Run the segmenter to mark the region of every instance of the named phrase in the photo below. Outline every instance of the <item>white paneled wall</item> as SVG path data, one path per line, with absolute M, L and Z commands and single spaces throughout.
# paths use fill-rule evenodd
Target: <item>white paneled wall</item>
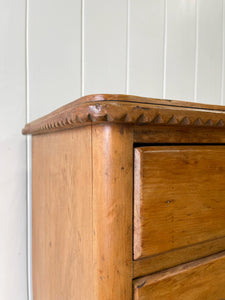
M 87 0 L 46 0 L 29 0 L 29 42 L 28 46 L 29 64 L 29 86 L 30 118 L 34 119 L 84 94 L 99 93 L 124 93 L 163 98 L 196 101 L 210 103 L 222 103 L 224 94 L 224 80 L 222 79 L 224 66 L 224 0 Z
M 0 5 L 0 109 L 0 118 L 2 133 L 0 139 L 1 151 L 0 199 L 1 203 L 0 216 L 0 229 L 1 233 L 0 252 L 0 300 L 27 300 L 26 257 L 26 139 L 20 133 L 26 119 L 33 120 L 85 94 L 98 93 L 126 93 L 152 97 L 185 100 L 219 104 L 225 104 L 225 0 L 37 0 L 1 0 Z M 28 161 L 30 161 L 31 148 L 28 142 Z M 28 209 L 32 199 L 28 198 Z M 30 169 L 28 168 L 28 178 L 30 178 Z M 29 248 L 31 243 L 29 238 Z
M 224 41 L 225 37 L 224 20 L 225 0 L 79 0 L 42 0 L 38 1 L 29 0 L 28 45 L 29 78 L 28 78 L 30 110 L 30 119 L 34 119 L 52 110 L 85 94 L 98 93 L 126 93 L 154 97 L 222 104 L 224 99 Z
M 29 91 L 28 100 L 30 104 L 30 119 L 34 119 L 41 115 L 46 113 L 80 96 L 81 94 L 81 40 L 82 34 L 81 17 L 82 11 L 81 0 L 28 0 L 28 60 L 29 70 L 28 83 Z
M 166 54 L 165 93 L 165 98 L 173 99 L 173 98 L 182 100 L 189 99 L 193 101 L 194 97 L 195 77 L 196 43 L 196 1 L 190 0 L 191 1 L 183 0 L 174 0 L 172 1 L 167 1 L 167 8 L 166 12 L 167 16 L 166 21 L 167 32 L 166 47 Z
M 221 104 L 225 104 L 225 1 L 223 1 L 223 16 L 222 33 L 223 34 L 222 37 L 223 40 L 222 45 L 222 68 L 221 85 Z
M 83 61 L 84 65 L 83 70 L 83 94 L 98 93 L 126 93 L 126 60 L 127 38 L 127 0 L 84 0 L 83 13 L 83 35 Z
M 164 48 L 165 26 L 165 16 L 166 0 L 129 0 L 129 14 L 128 21 L 129 19 L 128 42 L 128 92 L 130 94 L 136 94 L 142 96 L 149 96 L 163 98 L 164 59 Z
M 2 0 L 0 3 L 0 126 L 1 130 L 0 141 L 0 150 L 1 148 L 0 163 L 1 170 L 0 179 L 0 300 L 27 300 L 26 259 L 26 139 L 20 133 L 26 119 L 25 92 L 25 1 L 9 0 Z
M 197 87 L 197 99 L 201 102 L 209 103 L 222 104 L 221 96 L 222 72 L 222 58 L 224 53 L 223 40 L 223 5 L 225 2 L 222 0 L 199 0 L 198 3 L 198 64 Z

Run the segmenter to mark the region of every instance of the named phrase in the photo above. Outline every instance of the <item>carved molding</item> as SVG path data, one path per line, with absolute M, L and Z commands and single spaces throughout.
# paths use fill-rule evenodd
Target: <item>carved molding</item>
M 181 106 L 170 104 L 169 100 L 167 105 L 164 101 L 156 100 L 152 103 L 130 101 L 122 100 L 103 100 L 99 101 L 81 101 L 77 104 L 74 102 L 42 118 L 27 124 L 23 130 L 23 134 L 38 134 L 50 132 L 94 124 L 107 123 L 120 123 L 134 125 L 141 125 L 146 124 L 157 126 L 181 126 L 206 127 L 225 128 L 225 114 L 224 107 L 221 106 L 221 110 L 214 106 L 195 107 L 189 106 L 191 107 L 186 106 L 184 101 Z

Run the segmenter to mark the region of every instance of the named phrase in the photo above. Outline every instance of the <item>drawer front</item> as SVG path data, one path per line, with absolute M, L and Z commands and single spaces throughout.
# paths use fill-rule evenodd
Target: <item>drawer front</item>
M 220 254 L 205 258 L 164 271 L 135 280 L 133 284 L 134 288 L 134 300 L 172 300 L 176 299 L 181 300 L 221 300 L 225 299 L 225 253 L 220 253 Z
M 151 256 L 173 250 L 183 248 L 217 239 L 225 236 L 225 146 L 203 146 L 169 146 L 143 147 L 135 149 L 134 210 L 134 259 Z

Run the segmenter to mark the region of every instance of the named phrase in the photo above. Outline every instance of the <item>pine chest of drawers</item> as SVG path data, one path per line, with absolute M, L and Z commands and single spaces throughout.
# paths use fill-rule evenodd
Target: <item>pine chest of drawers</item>
M 184 102 L 162 100 L 122 95 L 93 95 L 84 97 L 61 108 L 48 115 L 25 126 L 23 134 L 32 134 L 32 154 L 33 266 L 33 286 L 34 300 L 172 300 L 176 299 L 217 300 L 225 299 L 225 108 L 221 106 L 214 106 Z

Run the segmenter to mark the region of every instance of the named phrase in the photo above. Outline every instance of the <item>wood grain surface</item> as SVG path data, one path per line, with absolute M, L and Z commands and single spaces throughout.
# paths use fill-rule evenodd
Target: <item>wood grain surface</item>
M 206 127 L 170 126 L 156 126 L 149 124 L 142 124 L 142 126 L 136 125 L 134 127 L 134 142 L 140 144 L 166 144 L 164 143 L 171 144 L 225 144 L 225 136 L 223 128 Z
M 135 178 L 134 207 L 134 258 L 137 259 L 154 255 L 176 249 L 184 248 L 184 247 L 210 241 L 225 236 L 225 187 L 224 183 L 225 173 L 225 146 L 208 146 L 173 146 L 141 147 L 135 149 Z
M 80 129 L 61 132 L 49 135 L 33 136 L 33 150 L 32 154 L 33 162 L 33 188 L 32 197 L 33 205 L 32 209 L 33 213 L 33 294 L 34 300 L 51 300 L 94 299 L 93 288 L 93 235 L 92 200 L 92 172 L 91 149 L 91 128 L 82 128 Z
M 141 125 L 148 124 L 151 126 L 168 126 L 177 127 L 212 128 L 221 128 L 225 129 L 225 108 L 222 106 L 207 105 L 188 102 L 181 102 L 177 101 L 156 99 L 125 95 L 92 95 L 83 97 L 60 108 L 45 116 L 26 125 L 23 130 L 23 134 L 35 134 L 48 133 L 77 127 L 86 126 L 92 124 L 118 124 Z
M 97 300 L 132 299 L 132 293 L 133 266 L 132 255 L 133 185 L 133 133 L 130 126 L 99 126 L 93 128 L 90 126 L 77 129 L 59 132 L 53 134 L 39 135 L 33 137 L 33 274 L 34 300 L 79 300 L 84 299 Z
M 144 276 L 166 269 L 185 263 L 220 252 L 225 249 L 225 236 L 214 240 L 192 245 L 182 248 L 176 249 L 156 255 L 141 259 L 135 260 L 133 262 L 133 278 L 138 278 Z
M 33 134 L 32 140 L 33 186 L 33 286 L 34 300 L 131 300 L 133 296 L 132 283 L 134 281 L 135 300 L 155 299 L 162 294 L 164 298 L 158 299 L 174 299 L 174 294 L 179 299 L 213 299 L 221 296 L 223 276 L 220 266 L 224 268 L 224 258 L 220 255 L 209 258 L 201 258 L 225 250 L 225 189 L 224 185 L 225 171 L 225 141 L 223 132 L 225 127 L 225 108 L 221 107 L 170 101 L 121 95 L 91 95 L 67 105 L 44 117 L 27 125 L 24 132 Z M 193 284 L 194 292 L 185 294 L 188 279 Z M 203 298 L 209 289 L 205 282 L 210 282 L 212 298 Z M 172 285 L 171 294 L 168 288 L 170 277 L 178 283 Z M 176 267 L 176 266 L 196 259 L 200 261 Z M 209 143 L 216 143 L 221 145 L 206 145 Z M 184 145 L 168 146 L 176 143 Z M 171 271 L 162 271 L 172 267 Z M 205 274 L 209 268 L 210 275 Z
M 93 206 L 94 239 L 94 255 L 96 258 L 96 270 L 95 279 L 96 283 L 95 290 L 97 295 L 95 299 L 102 300 L 113 300 L 124 299 L 128 300 L 132 299 L 132 225 L 133 215 L 132 211 L 133 203 L 133 147 L 133 134 L 130 127 L 118 126 L 94 126 L 92 135 L 93 155 Z
M 223 300 L 225 297 L 225 252 L 223 252 L 218 254 L 211 256 L 161 272 L 135 280 L 134 283 L 134 300 L 148 300 L 152 299 L 157 300 L 172 300 L 176 299 L 181 300 Z

